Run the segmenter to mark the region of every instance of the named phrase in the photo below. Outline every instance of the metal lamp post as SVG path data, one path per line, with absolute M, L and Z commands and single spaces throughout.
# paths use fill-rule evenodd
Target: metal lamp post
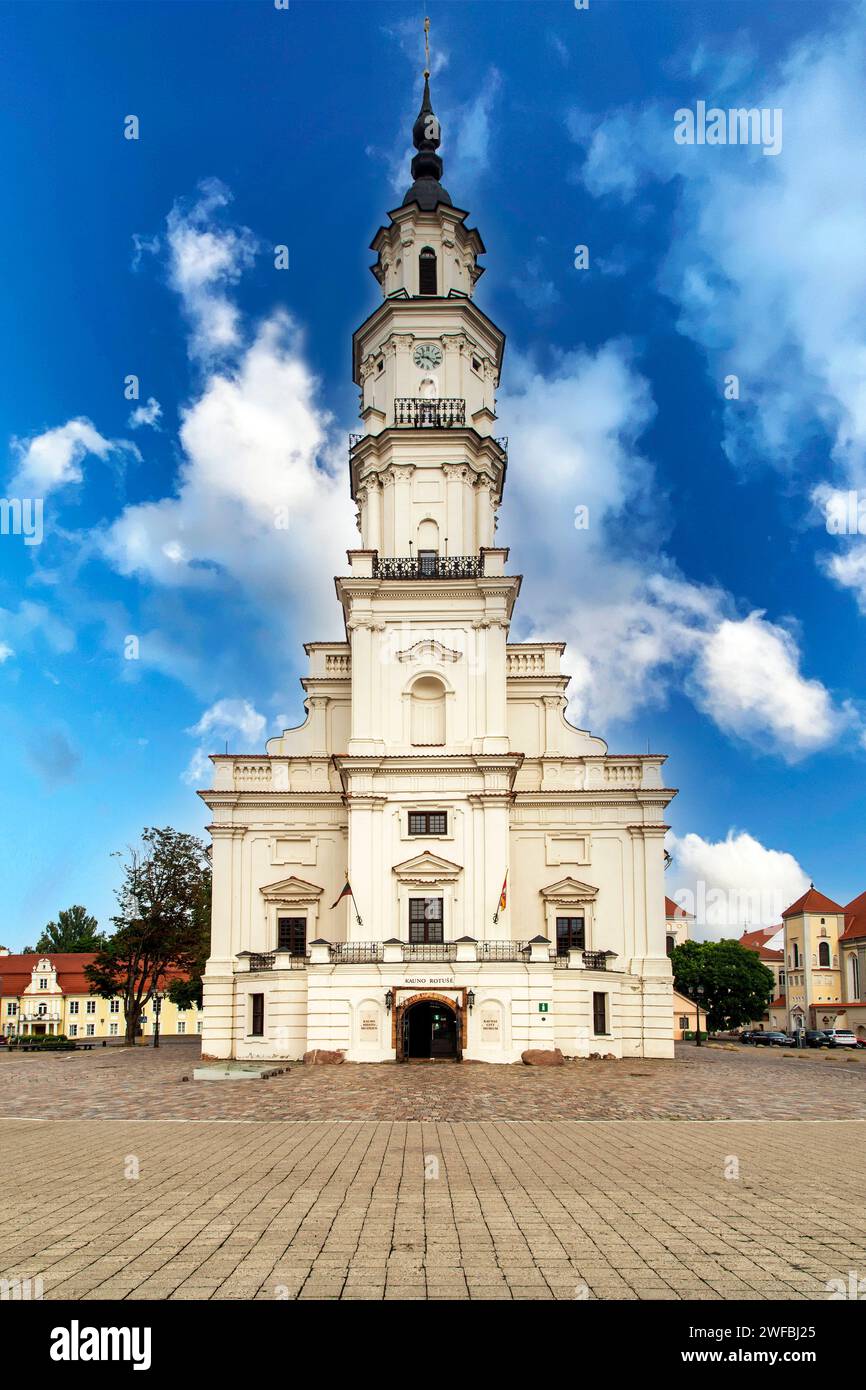
M 696 1040 L 696 1046 L 701 1046 L 701 1025 L 700 1014 L 701 1000 L 706 990 L 703 985 L 696 986 L 696 1013 L 697 1017 Z
M 154 1039 L 153 1044 L 154 1048 L 159 1048 L 159 1042 L 160 1016 L 163 995 L 157 990 L 152 993 L 152 998 L 154 1013 Z

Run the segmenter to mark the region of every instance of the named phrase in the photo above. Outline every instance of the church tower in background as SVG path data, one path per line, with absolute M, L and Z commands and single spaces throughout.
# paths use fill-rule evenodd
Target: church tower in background
M 664 810 L 675 792 L 663 786 L 663 755 L 610 755 L 603 740 L 568 724 L 561 643 L 508 641 L 520 584 L 495 536 L 508 465 L 507 440 L 496 433 L 496 394 L 503 363 L 504 334 L 474 301 L 486 247 L 442 184 L 441 136 L 425 72 L 408 192 L 372 241 L 381 301 L 353 336 L 353 372 L 360 394 L 361 431 L 350 438 L 349 483 L 358 511 L 359 543 L 335 584 L 345 630 L 342 640 L 309 642 L 304 723 L 268 742 L 266 754 L 214 756 L 213 788 L 200 794 L 212 811 L 214 886 L 211 954 L 205 977 L 204 1055 L 226 1058 L 297 1058 L 318 1049 L 362 1061 L 451 1058 L 511 1062 L 528 1049 L 576 1055 L 673 1056 L 671 967 L 665 951 Z

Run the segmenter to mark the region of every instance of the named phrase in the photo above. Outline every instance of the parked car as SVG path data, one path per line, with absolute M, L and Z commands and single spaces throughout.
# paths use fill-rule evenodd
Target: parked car
M 756 1035 L 756 1030 L 744 1030 L 739 1035 L 739 1041 L 744 1044 L 749 1044 L 754 1042 Z
M 848 1029 L 828 1029 L 823 1031 L 827 1039 L 827 1044 L 830 1048 L 843 1047 L 857 1047 L 857 1040 L 853 1032 Z
M 772 1046 L 791 1046 L 791 1039 L 784 1032 L 772 1030 L 772 1031 L 757 1032 L 751 1040 L 757 1045 Z
M 820 1048 L 828 1045 L 828 1040 L 825 1034 L 822 1030 L 809 1029 L 804 1031 L 803 1038 L 805 1045 L 811 1048 Z

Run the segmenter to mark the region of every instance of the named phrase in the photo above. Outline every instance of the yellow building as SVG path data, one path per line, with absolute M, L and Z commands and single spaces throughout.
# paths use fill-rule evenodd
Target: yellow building
M 84 968 L 96 959 L 93 953 L 12 954 L 5 948 L 0 948 L 0 1030 L 3 1036 L 65 1036 L 73 1040 L 123 1038 L 125 1034 L 125 1014 L 121 997 L 106 999 L 92 993 Z M 160 1034 L 168 1037 L 201 1033 L 201 1015 L 196 1006 L 184 1011 L 163 996 L 160 1013 Z M 142 1036 L 153 1034 L 154 1006 L 152 1001 L 147 1005 L 142 1022 Z
M 785 928 L 785 959 L 787 971 L 787 1013 L 789 1030 L 845 1027 L 845 1005 L 843 1001 L 840 940 L 846 927 L 846 909 L 821 893 L 811 884 L 809 890 L 782 914 Z

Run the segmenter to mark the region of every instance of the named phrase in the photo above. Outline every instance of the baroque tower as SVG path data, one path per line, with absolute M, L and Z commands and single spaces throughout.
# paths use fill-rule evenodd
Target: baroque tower
M 350 437 L 349 472 L 361 540 L 336 583 L 345 639 L 309 642 L 305 723 L 268 742 L 266 755 L 215 756 L 214 787 L 201 794 L 213 812 L 214 906 L 211 956 L 205 978 L 204 1053 L 221 1057 L 292 1057 L 319 1048 L 360 1060 L 401 1060 L 413 1055 L 515 1061 L 527 1047 L 579 1055 L 672 1055 L 673 1019 L 663 891 L 663 811 L 674 793 L 662 785 L 663 755 L 610 755 L 603 740 L 567 723 L 561 642 L 508 642 L 521 577 L 507 573 L 508 551 L 496 545 L 496 519 L 506 483 L 507 441 L 494 433 L 505 336 L 474 301 L 485 244 L 444 188 L 439 129 L 425 72 L 422 104 L 413 128 L 412 184 L 371 242 L 381 301 L 353 336 L 353 375 L 360 392 L 361 432 Z

